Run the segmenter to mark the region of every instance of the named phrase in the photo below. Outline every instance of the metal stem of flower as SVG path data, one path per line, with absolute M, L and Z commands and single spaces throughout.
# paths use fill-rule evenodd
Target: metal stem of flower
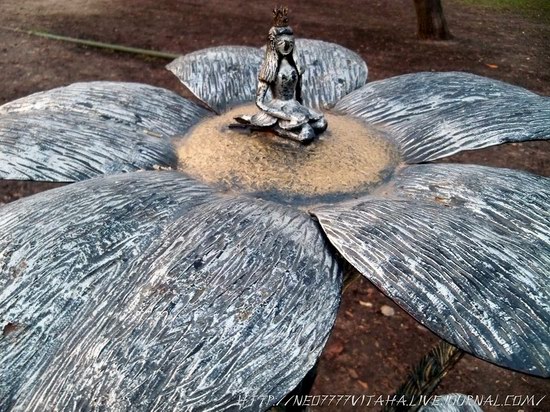
M 348 264 L 344 272 L 342 291 L 342 294 L 357 280 L 361 278 L 362 276 L 359 272 L 349 265 Z
M 427 399 L 435 390 L 443 378 L 456 364 L 464 355 L 464 351 L 442 340 L 424 356 L 411 372 L 406 380 L 397 390 L 392 398 L 397 400 L 395 403 L 388 403 L 383 410 L 385 412 L 411 411 L 413 412 L 419 410 L 423 405 L 422 399 Z M 406 406 L 399 400 L 404 399 Z

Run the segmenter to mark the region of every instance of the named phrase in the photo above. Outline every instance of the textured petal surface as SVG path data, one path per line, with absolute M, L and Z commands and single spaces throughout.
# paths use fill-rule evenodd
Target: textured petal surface
M 264 50 L 249 47 L 223 46 L 198 51 L 181 57 L 169 64 L 167 68 L 175 74 L 191 92 L 213 109 L 220 113 L 238 104 L 254 101 L 256 92 L 258 71 L 264 56 Z M 367 77 L 367 66 L 359 55 L 339 45 L 318 40 L 296 39 L 296 45 L 301 67 L 305 70 L 302 81 L 302 95 L 305 105 L 315 108 L 325 108 L 333 105 L 345 95 L 365 84 Z
M 550 242 L 550 179 L 515 171 L 474 166 L 440 165 L 409 166 L 397 174 L 391 186 L 378 192 L 379 198 L 369 198 L 355 204 L 321 208 L 315 212 L 329 239 L 350 263 L 419 321 L 453 344 L 477 356 L 504 366 L 542 376 L 548 376 L 550 369 Z
M 180 57 L 167 65 L 167 69 L 174 73 L 191 92 L 215 111 L 220 113 L 233 106 L 254 100 L 257 83 L 257 73 L 263 57 L 263 52 L 257 48 L 241 46 L 222 46 L 197 51 Z
M 84 180 L 95 176 L 162 167 L 175 167 L 178 162 L 170 137 L 183 134 L 201 118 L 209 114 L 206 110 L 168 90 L 141 84 L 113 82 L 91 82 L 75 84 L 32 95 L 0 106 L 0 178 L 9 179 L 68 182 Z
M 382 125 L 395 138 L 407 163 L 420 163 L 448 156 L 464 150 L 477 149 L 502 143 L 550 138 L 550 98 L 537 95 L 519 87 L 467 73 L 450 72 L 446 73 L 422 73 L 408 74 L 370 83 L 341 100 L 336 106 L 336 110 L 359 117 L 370 123 Z
M 305 39 L 297 39 L 296 44 L 301 66 L 304 70 L 302 82 L 302 92 L 304 104 L 309 107 L 324 109 L 331 107 L 347 94 L 365 85 L 368 73 L 366 64 L 360 56 L 350 50 L 336 44 L 317 40 Z
M 340 267 L 329 253 L 318 226 L 307 214 L 268 202 L 214 194 L 174 172 L 144 172 L 94 179 L 42 193 L 0 208 L 0 404 L 18 410 L 160 410 L 262 410 L 288 393 L 315 363 L 335 319 L 340 293 Z

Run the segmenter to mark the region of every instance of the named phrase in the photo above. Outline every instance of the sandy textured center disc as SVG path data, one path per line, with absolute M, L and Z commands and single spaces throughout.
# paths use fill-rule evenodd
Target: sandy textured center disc
M 254 114 L 257 110 L 254 105 L 239 107 L 222 115 L 207 119 L 191 130 L 178 149 L 179 166 L 182 171 L 206 183 L 226 189 L 255 194 L 259 196 L 286 202 L 297 201 L 312 202 L 367 192 L 382 181 L 391 173 L 398 161 L 396 149 L 381 133 L 366 126 L 359 121 L 348 117 L 326 114 L 328 129 L 313 143 L 305 145 L 264 132 L 245 132 L 228 128 L 229 124 L 235 123 L 234 117 L 241 114 Z

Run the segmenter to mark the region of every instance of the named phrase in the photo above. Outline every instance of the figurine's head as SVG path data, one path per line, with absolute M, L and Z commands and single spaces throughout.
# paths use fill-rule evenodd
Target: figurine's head
M 272 40 L 270 39 L 274 46 L 274 48 L 280 55 L 284 56 L 288 55 L 294 51 L 294 37 L 292 33 L 288 34 L 279 34 L 274 36 Z
M 281 55 L 285 56 L 291 54 L 294 48 L 294 38 L 292 29 L 288 24 L 289 20 L 288 15 L 288 8 L 280 6 L 273 10 L 273 26 L 269 32 L 268 38 L 274 49 Z
M 279 59 L 288 55 L 292 62 L 297 68 L 299 72 L 301 72 L 298 66 L 293 30 L 288 24 L 288 8 L 284 7 L 279 7 L 273 10 L 274 20 L 273 26 L 270 30 L 268 36 L 268 42 L 266 46 L 266 56 L 264 61 L 260 70 L 260 80 L 268 82 L 272 82 L 276 75 Z

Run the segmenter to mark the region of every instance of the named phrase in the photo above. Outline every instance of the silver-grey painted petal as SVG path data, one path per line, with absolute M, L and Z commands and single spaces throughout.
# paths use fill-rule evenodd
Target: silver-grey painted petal
M 431 396 L 432 400 L 418 411 L 422 412 L 482 412 L 482 410 L 474 400 L 473 397 L 462 394 L 454 393 L 455 394 L 437 395 Z
M 379 197 L 366 198 L 355 204 L 319 208 L 315 213 L 330 240 L 348 261 L 384 292 L 422 323 L 453 344 L 479 357 L 510 368 L 542 376 L 550 376 L 550 209 L 550 179 L 506 169 L 496 169 L 478 166 L 438 165 L 410 166 L 398 173 L 391 185 L 378 191 Z
M 304 70 L 302 81 L 302 92 L 304 104 L 309 107 L 320 109 L 326 109 L 332 107 L 347 94 L 365 85 L 368 73 L 367 65 L 359 55 L 352 51 L 336 44 L 318 40 L 304 39 L 298 39 L 296 43 L 300 64 Z
M 263 57 L 263 52 L 257 48 L 241 46 L 221 46 L 201 50 L 182 56 L 178 58 L 166 66 L 195 96 L 217 112 L 220 113 L 233 106 L 254 100 L 257 86 L 257 73 Z
M 238 104 L 254 101 L 257 84 L 257 74 L 265 53 L 263 50 L 244 46 L 223 46 L 202 50 L 180 57 L 166 67 L 175 74 L 191 92 L 213 109 L 220 113 Z M 296 46 L 301 67 L 305 70 L 302 81 L 302 97 L 306 106 L 316 108 L 326 108 L 332 106 L 345 95 L 365 84 L 367 77 L 367 66 L 359 55 L 341 46 L 323 41 L 306 39 L 296 39 Z
M 341 269 L 327 249 L 320 229 L 307 214 L 270 202 L 212 194 L 209 189 L 196 184 L 176 172 L 143 172 L 93 179 L 37 195 L 0 207 L 0 404 L 14 411 L 39 410 L 165 411 L 202 410 L 260 410 L 279 400 L 297 384 L 316 361 L 335 319 L 340 293 Z
M 466 73 L 450 72 L 446 73 L 422 73 L 408 74 L 370 83 L 342 99 L 336 106 L 336 110 L 359 117 L 371 123 L 385 127 L 396 140 L 400 147 L 403 158 L 407 163 L 427 162 L 465 150 L 477 149 L 503 143 L 550 138 L 550 98 L 537 95 L 522 88 L 494 80 Z
M 31 95 L 6 104 L 0 107 L 0 178 L 9 179 L 68 182 L 83 180 L 99 175 L 176 166 L 177 160 L 171 141 L 172 136 L 183 134 L 200 119 L 208 115 L 206 110 L 168 90 L 137 83 L 105 82 L 91 82 L 75 84 Z

